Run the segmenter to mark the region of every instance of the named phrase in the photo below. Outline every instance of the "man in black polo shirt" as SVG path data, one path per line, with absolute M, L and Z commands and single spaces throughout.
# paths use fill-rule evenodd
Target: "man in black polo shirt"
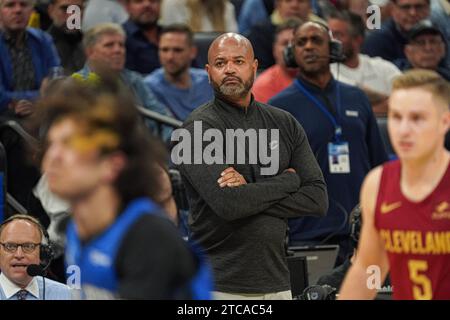
M 327 209 L 327 194 L 323 177 L 302 127 L 291 115 L 279 109 L 254 101 L 251 91 L 258 64 L 248 39 L 235 33 L 228 33 L 218 37 L 210 46 L 206 68 L 215 93 L 215 99 L 193 111 L 179 132 L 188 139 L 193 136 L 189 144 L 184 140 L 173 150 L 179 150 L 181 145 L 190 145 L 188 152 L 193 156 L 193 165 L 191 159 L 172 157 L 180 166 L 191 209 L 189 222 L 192 239 L 199 243 L 209 257 L 213 267 L 216 291 L 214 297 L 218 299 L 291 299 L 289 274 L 285 252 L 285 240 L 287 229 L 287 218 L 308 215 L 323 216 Z M 208 157 L 211 145 L 198 140 L 208 140 L 207 135 L 214 135 L 217 149 L 212 153 L 213 161 Z M 203 127 L 205 137 L 199 136 Z M 240 140 L 235 148 L 235 140 Z M 171 138 L 177 140 L 177 134 Z

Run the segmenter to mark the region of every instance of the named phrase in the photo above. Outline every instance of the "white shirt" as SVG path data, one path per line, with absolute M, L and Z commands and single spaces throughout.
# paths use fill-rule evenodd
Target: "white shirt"
M 394 64 L 379 57 L 370 57 L 359 53 L 359 65 L 355 68 L 350 68 L 342 63 L 339 66 L 339 74 L 338 71 L 338 64 L 336 63 L 331 64 L 331 71 L 335 79 L 348 84 L 367 88 L 386 95 L 390 95 L 393 79 L 402 73 Z
M 2 273 L 0 275 L 0 286 L 2 289 L 7 299 L 9 299 L 13 296 L 19 291 L 23 289 L 22 288 L 18 286 L 11 281 Z M 39 299 L 39 288 L 38 283 L 35 276 L 34 276 L 26 288 L 23 288 L 29 293 Z

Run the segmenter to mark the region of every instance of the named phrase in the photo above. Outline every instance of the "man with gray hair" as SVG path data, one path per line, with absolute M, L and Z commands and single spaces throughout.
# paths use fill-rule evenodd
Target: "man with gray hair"
M 50 36 L 40 30 L 26 27 L 33 10 L 34 0 L 0 0 L 0 19 L 1 23 L 0 40 L 0 114 L 18 117 L 23 117 L 32 113 L 33 109 L 32 101 L 39 96 L 39 89 L 44 78 L 48 75 L 51 68 L 60 65 L 60 61 L 52 40 Z
M 74 77 L 80 77 L 84 79 L 89 79 L 89 75 L 96 72 L 96 70 L 109 70 L 118 74 L 123 82 L 128 86 L 133 93 L 138 104 L 150 110 L 165 115 L 170 115 L 170 111 L 156 99 L 153 93 L 145 84 L 141 75 L 125 68 L 125 57 L 126 53 L 125 44 L 125 33 L 120 25 L 112 23 L 102 23 L 87 31 L 83 40 L 83 44 L 87 60 L 84 68 L 77 72 Z M 161 139 L 166 140 L 170 134 L 170 128 L 164 126 Z M 156 124 L 152 123 L 149 126 L 156 131 Z
M 185 122 L 182 129 L 173 135 L 172 140 L 179 139 L 178 132 L 183 136 L 182 142 L 175 147 L 178 151 L 182 145 L 189 145 L 187 152 L 194 156 L 194 164 L 183 156 L 180 166 L 190 205 L 190 215 L 189 224 L 192 240 L 198 242 L 210 259 L 214 271 L 215 285 L 214 299 L 291 299 L 289 273 L 285 248 L 287 229 L 287 218 L 308 215 L 323 216 L 327 209 L 327 194 L 323 177 L 302 127 L 292 116 L 285 112 L 254 100 L 251 92 L 258 64 L 248 39 L 235 33 L 226 33 L 215 39 L 209 49 L 206 69 L 215 94 L 215 99 L 194 110 Z M 216 143 L 215 156 L 211 155 L 211 145 L 197 140 L 203 128 L 206 132 L 204 140 L 210 141 L 213 134 Z M 171 160 L 179 160 L 174 154 Z

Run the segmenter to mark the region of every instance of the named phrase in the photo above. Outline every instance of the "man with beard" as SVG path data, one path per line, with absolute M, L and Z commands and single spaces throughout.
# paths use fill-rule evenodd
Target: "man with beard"
M 125 0 L 125 7 L 129 15 L 129 20 L 123 26 L 127 36 L 126 45 L 127 52 L 126 59 L 126 67 L 131 70 L 138 72 L 144 75 L 148 74 L 160 67 L 158 55 L 158 47 L 160 32 L 161 28 L 157 24 L 160 14 L 161 0 Z
M 181 141 L 193 147 L 189 149 L 195 160 L 194 164 L 188 161 L 181 161 L 180 169 L 186 189 L 190 206 L 189 226 L 192 240 L 198 242 L 209 257 L 214 270 L 215 286 L 214 298 L 219 299 L 291 299 L 289 274 L 285 250 L 285 238 L 287 230 L 287 218 L 308 215 L 323 216 L 327 209 L 327 196 L 322 174 L 311 150 L 306 135 L 297 121 L 286 112 L 255 101 L 252 96 L 251 91 L 258 63 L 254 56 L 253 49 L 248 39 L 235 33 L 226 33 L 215 39 L 209 48 L 206 68 L 215 93 L 215 99 L 194 110 L 184 124 L 183 136 L 197 137 L 199 124 L 205 131 L 205 137 L 211 132 L 219 140 L 213 162 L 202 156 L 208 152 L 209 145 L 198 141 Z M 276 169 L 270 173 L 266 171 L 268 154 L 275 155 Z M 270 143 L 268 137 L 262 134 L 270 130 Z M 235 149 L 235 139 L 239 141 Z M 245 159 L 236 161 L 243 155 Z
M 327 216 L 321 219 L 311 218 L 292 219 L 289 223 L 291 244 L 297 245 L 314 244 L 339 244 L 340 248 L 338 263 L 344 261 L 351 252 L 350 229 L 347 222 L 349 214 L 358 202 L 359 189 L 364 178 L 370 169 L 386 161 L 387 157 L 375 118 L 367 97 L 360 89 L 334 80 L 330 70 L 330 51 L 331 39 L 327 26 L 314 22 L 307 22 L 296 29 L 294 33 L 293 50 L 295 61 L 299 67 L 299 76 L 292 85 L 268 102 L 291 113 L 304 127 L 312 148 L 324 175 L 328 190 L 329 200 L 329 208 Z
M 78 70 L 83 67 L 85 60 L 82 44 L 82 32 L 78 28 L 68 30 L 67 21 L 70 16 L 67 12 L 68 6 L 75 5 L 83 11 L 85 0 L 51 0 L 48 9 L 49 16 L 52 18 L 53 23 L 47 31 L 52 37 L 61 60 L 62 67 L 70 74 Z
M 159 58 L 163 67 L 156 70 L 146 77 L 145 81 L 153 91 L 159 101 L 170 109 L 175 117 L 183 122 L 195 108 L 205 103 L 213 98 L 213 93 L 208 81 L 207 73 L 203 69 L 193 68 L 189 68 L 198 51 L 193 42 L 193 35 L 188 26 L 181 24 L 175 24 L 164 27 L 161 32 L 159 46 Z

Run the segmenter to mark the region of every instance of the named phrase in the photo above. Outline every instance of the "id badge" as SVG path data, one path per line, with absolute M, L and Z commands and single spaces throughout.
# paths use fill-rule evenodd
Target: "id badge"
M 329 167 L 330 173 L 334 173 L 338 174 L 343 173 L 350 173 L 350 163 L 349 150 L 349 146 L 348 142 L 329 142 L 328 147 Z

